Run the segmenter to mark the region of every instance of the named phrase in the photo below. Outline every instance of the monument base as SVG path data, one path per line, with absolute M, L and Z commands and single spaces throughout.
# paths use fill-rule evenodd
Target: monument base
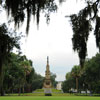
M 52 92 L 51 88 L 44 88 L 45 97 L 46 96 L 52 96 Z

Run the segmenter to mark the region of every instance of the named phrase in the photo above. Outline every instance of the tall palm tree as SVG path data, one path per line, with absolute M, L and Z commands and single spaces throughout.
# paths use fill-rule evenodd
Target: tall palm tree
M 24 61 L 21 61 L 20 66 L 21 67 L 22 67 L 25 74 L 23 80 L 24 78 L 23 87 L 23 94 L 24 92 L 24 85 L 27 84 L 29 88 L 30 88 L 30 87 L 27 81 L 26 77 L 30 74 L 32 70 L 32 66 L 31 65 L 30 60 L 24 59 Z
M 73 77 L 77 78 L 76 79 L 76 86 L 77 92 L 78 94 L 78 89 L 79 83 L 78 85 L 78 80 L 80 76 L 80 66 L 75 65 L 72 69 L 71 73 Z

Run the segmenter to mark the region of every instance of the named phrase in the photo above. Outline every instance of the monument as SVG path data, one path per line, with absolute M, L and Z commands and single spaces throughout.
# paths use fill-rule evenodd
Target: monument
M 52 85 L 50 77 L 50 73 L 49 64 L 49 57 L 47 55 L 47 62 L 45 74 L 44 85 L 43 83 L 44 92 L 46 96 L 51 96 L 52 90 L 51 92 Z

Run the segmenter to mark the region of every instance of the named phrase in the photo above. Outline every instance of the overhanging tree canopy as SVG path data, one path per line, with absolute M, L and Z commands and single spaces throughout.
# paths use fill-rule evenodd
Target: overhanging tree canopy
M 73 36 L 72 40 L 73 44 L 73 47 L 74 51 L 77 51 L 80 59 L 80 63 L 82 69 L 83 67 L 83 66 L 87 53 L 87 43 L 89 35 L 91 31 L 94 31 L 94 33 L 96 40 L 96 44 L 99 49 L 100 52 L 100 19 L 99 12 L 100 4 L 100 0 L 86 0 L 86 4 L 87 4 L 85 8 L 81 10 L 80 11 L 78 14 L 74 14 L 70 16 L 72 26 L 73 32 L 74 33 Z M 95 25 L 95 29 L 92 24 L 94 23 Z
M 38 26 L 39 23 L 40 13 L 42 10 L 43 14 L 44 12 L 47 20 L 47 22 L 48 22 L 50 18 L 49 19 L 50 12 L 52 12 L 56 10 L 57 10 L 57 6 L 55 2 L 55 0 L 4 0 L 6 1 L 2 0 L 1 0 L 2 2 L 1 4 L 5 3 L 3 4 L 5 4 L 5 8 L 8 14 L 9 17 L 10 15 L 13 21 L 14 19 L 15 26 L 19 28 L 19 27 L 24 21 L 26 17 L 27 20 L 26 31 L 28 34 L 29 28 L 31 18 L 32 14 L 36 19 L 37 23 Z M 60 4 L 63 0 L 59 0 Z
M 78 53 L 80 59 L 80 63 L 81 67 L 83 67 L 84 61 L 86 57 L 87 53 L 87 43 L 90 32 L 93 28 L 92 27 L 92 22 L 95 22 L 94 34 L 96 38 L 96 44 L 99 49 L 100 49 L 100 18 L 98 13 L 99 13 L 100 0 L 85 0 L 86 4 L 86 7 L 79 12 L 78 14 L 74 14 L 70 16 L 72 25 L 72 27 L 74 34 L 72 39 L 73 45 L 73 49 L 78 52 Z M 2 2 L 4 1 L 5 7 L 9 17 L 10 16 L 11 16 L 15 23 L 16 28 L 17 27 L 21 26 L 19 25 L 24 22 L 25 18 L 27 18 L 26 32 L 28 33 L 30 22 L 31 17 L 32 15 L 36 18 L 37 22 L 37 26 L 39 24 L 40 12 L 42 11 L 46 14 L 47 22 L 50 18 L 49 19 L 50 12 L 57 10 L 57 6 L 55 2 L 55 0 L 16 0 L 1 0 L 1 4 L 3 4 Z M 60 4 L 63 0 L 59 0 Z

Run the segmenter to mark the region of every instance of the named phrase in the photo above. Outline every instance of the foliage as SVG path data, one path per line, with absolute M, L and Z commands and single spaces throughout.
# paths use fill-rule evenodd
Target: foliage
M 96 44 L 99 49 L 100 49 L 100 19 L 99 12 L 100 0 L 85 0 L 86 6 L 84 9 L 80 10 L 78 14 L 74 14 L 70 15 L 72 27 L 74 33 L 72 38 L 73 46 L 74 51 L 77 51 L 80 59 L 80 64 L 82 69 L 85 59 L 87 55 L 87 43 L 89 35 L 92 30 L 94 31 L 94 33 L 96 40 Z M 49 22 L 50 18 L 50 12 L 53 12 L 57 10 L 57 5 L 55 0 L 16 0 L 18 1 L 10 0 L 1 0 L 0 4 L 4 6 L 9 16 L 14 20 L 16 28 L 17 27 L 18 27 L 23 23 L 26 18 L 27 20 L 26 32 L 28 33 L 29 29 L 30 22 L 32 14 L 35 18 L 36 17 L 37 22 L 37 26 L 39 24 L 40 14 L 42 12 L 44 12 L 47 19 L 47 23 Z M 60 4 L 61 3 L 65 0 L 59 0 Z M 93 23 L 95 24 L 95 28 L 93 27 Z
M 55 88 L 56 88 L 57 81 L 55 80 L 56 76 L 56 75 L 57 74 L 51 73 L 50 80 L 51 78 L 52 87 Z
M 62 89 L 64 93 L 70 93 L 71 92 L 71 88 L 75 89 L 76 84 L 75 81 L 75 77 L 74 79 L 72 75 L 69 71 L 66 75 L 66 79 L 63 83 L 62 85 Z
M 75 66 L 74 65 L 72 69 L 70 73 L 69 71 L 66 75 L 66 80 L 63 82 L 62 87 L 63 92 L 68 93 L 81 92 L 79 91 L 83 90 L 83 84 L 84 80 L 82 74 L 81 73 L 80 66 L 76 65 Z M 76 92 L 76 90 L 77 90 L 77 91 Z
M 5 9 L 6 10 L 9 17 L 11 16 L 11 21 L 13 18 L 14 23 L 15 21 L 15 26 L 19 28 L 21 24 L 25 21 L 26 18 L 27 20 L 26 32 L 28 33 L 29 29 L 30 22 L 32 14 L 36 19 L 37 23 L 38 26 L 40 18 L 40 13 L 42 12 L 44 13 L 47 20 L 47 24 L 49 22 L 50 18 L 50 16 L 49 18 L 51 12 L 53 12 L 57 10 L 57 6 L 55 2 L 55 0 L 15 0 L 17 1 L 13 0 L 0 0 L 2 1 L 1 4 L 2 5 L 4 5 Z M 61 4 L 63 0 L 59 0 L 59 1 Z
M 0 25 L 0 57 L 2 57 L 2 60 L 5 61 L 5 57 L 6 59 L 9 53 L 10 52 L 11 52 L 14 47 L 18 48 L 19 50 L 20 48 L 18 41 L 20 39 L 20 35 L 19 37 L 14 36 L 13 38 L 12 33 L 15 34 L 17 33 L 13 32 L 10 32 L 5 24 L 1 24 L 3 25 Z
M 71 72 L 72 76 L 75 77 L 79 77 L 80 75 L 80 66 L 75 65 L 72 69 Z
M 89 93 L 100 93 L 99 89 L 100 91 L 100 54 L 98 53 L 97 52 L 96 56 L 92 57 L 91 59 L 87 59 L 85 62 L 83 70 L 81 70 L 81 74 L 80 75 L 80 71 L 76 70 L 81 67 L 77 66 L 74 66 L 71 71 L 72 72 L 67 73 L 66 76 L 66 80 L 63 82 L 62 87 L 63 91 L 66 92 L 70 92 L 71 88 L 74 89 L 76 88 L 76 85 L 75 78 L 78 78 L 78 86 L 79 92 L 84 91 L 86 91 L 87 94 L 87 90 L 91 92 Z
M 100 93 L 99 91 L 100 87 L 100 79 L 99 81 L 100 77 L 100 54 L 96 54 L 96 56 L 91 58 L 90 60 L 86 61 L 84 70 L 84 74 L 85 80 L 84 79 L 85 83 L 86 85 L 87 83 L 89 90 L 90 88 L 91 92 L 98 93 Z
M 0 86 L 0 91 L 1 95 L 4 95 L 3 88 L 3 84 L 4 72 L 4 68 L 8 61 L 9 55 L 9 54 L 13 49 L 14 47 L 18 49 L 20 49 L 19 42 L 18 42 L 21 37 L 16 35 L 14 37 L 14 33 L 15 34 L 17 33 L 15 31 L 11 32 L 10 32 L 5 24 L 1 24 L 3 25 L 0 25 L 0 81 L 1 79 Z M 13 33 L 13 36 L 12 34 Z
M 8 67 L 5 67 L 4 81 L 4 85 L 5 93 L 19 93 L 20 96 L 20 93 L 28 92 L 32 92 L 33 90 L 42 88 L 43 84 L 43 80 L 44 78 L 40 75 L 37 74 L 34 69 L 31 65 L 32 65 L 32 61 L 27 59 L 25 55 L 24 56 L 18 55 L 20 54 L 10 53 L 9 62 L 7 66 Z
M 9 93 L 10 92 L 14 92 L 14 89 L 16 92 L 18 88 L 19 90 L 19 94 L 21 92 L 20 88 L 24 87 L 24 86 L 26 82 L 26 78 L 29 73 L 29 70 L 31 73 L 30 68 L 32 69 L 32 68 L 29 64 L 28 60 L 22 59 L 24 57 L 13 53 L 10 53 L 9 62 L 6 68 L 5 69 L 5 74 L 4 81 L 5 87 L 5 91 Z M 28 67 L 29 68 L 26 67 L 27 65 Z M 22 64 L 23 62 L 23 66 Z
M 40 89 L 44 87 L 43 86 L 44 77 L 36 73 L 34 75 L 34 80 L 32 80 L 32 90 Z
M 99 12 L 100 0 L 86 0 L 86 7 L 84 9 L 80 10 L 78 14 L 74 14 L 70 16 L 71 20 L 72 27 L 74 35 L 73 33 L 72 43 L 73 41 L 73 47 L 74 51 L 77 51 L 80 59 L 80 63 L 82 69 L 83 67 L 83 66 L 87 53 L 87 43 L 89 36 L 90 33 L 93 29 L 96 40 L 96 44 L 100 51 L 100 19 Z M 94 29 L 92 23 L 96 24 L 95 25 L 95 27 Z M 97 23 L 94 23 L 95 22 Z

